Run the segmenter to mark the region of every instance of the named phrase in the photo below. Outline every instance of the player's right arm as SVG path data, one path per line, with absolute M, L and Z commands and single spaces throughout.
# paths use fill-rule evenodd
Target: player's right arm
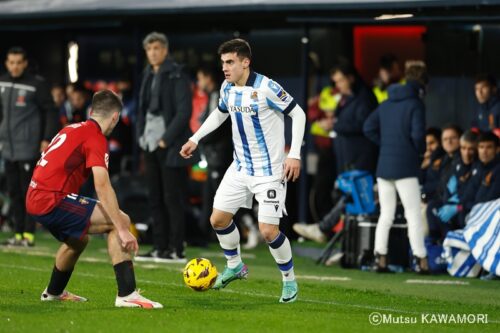
M 95 189 L 100 203 L 104 209 L 104 213 L 108 215 L 109 219 L 111 220 L 117 231 L 121 241 L 122 247 L 129 251 L 138 252 L 138 244 L 136 238 L 130 233 L 127 219 L 125 217 L 121 212 L 119 208 L 117 199 L 113 188 L 112 188 L 107 169 L 101 166 L 94 166 L 92 169 L 94 180 Z

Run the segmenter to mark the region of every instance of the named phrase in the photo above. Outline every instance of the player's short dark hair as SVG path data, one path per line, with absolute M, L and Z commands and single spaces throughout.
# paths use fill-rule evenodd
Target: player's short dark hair
M 498 147 L 500 144 L 499 139 L 493 132 L 489 131 L 487 132 L 483 132 L 479 135 L 478 142 L 478 143 L 485 142 L 490 142 L 494 143 L 495 147 Z
M 439 142 L 440 142 L 441 134 L 442 134 L 441 129 L 440 129 L 436 127 L 430 127 L 426 129 L 426 136 L 432 136 Z
M 110 116 L 115 111 L 121 112 L 122 108 L 123 108 L 123 104 L 119 96 L 110 90 L 106 89 L 107 90 L 102 90 L 97 92 L 93 95 L 92 102 L 92 114 L 94 115 L 106 117 Z
M 442 133 L 447 130 L 452 130 L 457 134 L 459 138 L 462 136 L 463 131 L 461 127 L 455 124 L 449 123 L 451 124 L 446 124 L 446 125 L 442 127 Z
M 384 54 L 384 55 L 380 57 L 379 64 L 380 68 L 388 70 L 391 70 L 393 65 L 396 63 L 398 63 L 398 59 L 397 58 L 394 54 L 390 53 L 386 54 Z
M 487 83 L 490 87 L 497 87 L 497 81 L 495 77 L 491 74 L 487 73 L 482 73 L 478 75 L 477 75 L 475 79 L 475 84 L 481 83 L 483 82 Z
M 13 46 L 15 47 L 11 47 L 7 52 L 7 56 L 12 54 L 21 55 L 22 55 L 24 61 L 25 60 L 27 59 L 27 52 L 22 47 L 18 46 Z
M 478 134 L 471 130 L 468 130 L 464 132 L 460 138 L 460 140 L 471 143 L 476 144 L 478 139 Z
M 238 38 L 237 39 L 233 39 L 225 42 L 220 45 L 218 49 L 218 55 L 220 56 L 223 54 L 232 53 L 236 53 L 239 58 L 247 58 L 251 60 L 252 54 L 250 46 L 248 42 L 242 39 Z

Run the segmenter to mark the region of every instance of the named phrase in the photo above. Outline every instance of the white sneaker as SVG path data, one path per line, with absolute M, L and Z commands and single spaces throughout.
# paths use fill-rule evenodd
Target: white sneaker
M 87 300 L 86 298 L 73 294 L 65 290 L 59 295 L 57 296 L 52 295 L 47 292 L 47 288 L 46 288 L 41 295 L 41 301 L 65 301 L 82 302 L 86 302 Z
M 115 302 L 115 307 L 137 307 L 141 308 L 152 309 L 163 308 L 163 305 L 157 302 L 152 301 L 140 295 L 140 291 L 136 290 L 128 296 L 122 297 L 117 296 Z
M 324 243 L 327 239 L 324 233 L 320 230 L 319 225 L 320 224 L 311 224 L 297 223 L 293 225 L 293 230 L 299 235 L 311 240 L 315 241 L 319 243 Z

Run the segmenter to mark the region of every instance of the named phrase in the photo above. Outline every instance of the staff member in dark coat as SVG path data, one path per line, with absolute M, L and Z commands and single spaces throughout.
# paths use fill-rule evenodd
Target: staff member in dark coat
M 15 237 L 6 241 L 6 245 L 25 246 L 34 246 L 35 222 L 26 214 L 25 205 L 26 194 L 34 167 L 40 156 L 40 152 L 46 148 L 58 129 L 57 111 L 53 102 L 49 87 L 43 78 L 32 75 L 26 71 L 28 64 L 26 52 L 21 47 L 12 47 L 7 53 L 6 66 L 8 73 L 0 77 L 0 144 L 3 157 L 5 161 L 5 169 L 7 176 L 7 188 L 12 204 L 12 213 L 15 226 Z
M 377 147 L 365 137 L 363 133 L 363 123 L 372 111 L 376 108 L 377 104 L 376 98 L 370 90 L 363 82 L 352 65 L 348 63 L 343 63 L 338 65 L 332 70 L 333 74 L 333 80 L 342 97 L 336 110 L 336 118 L 334 121 L 333 131 L 337 134 L 334 140 L 334 150 L 337 161 L 337 169 L 338 173 L 354 169 L 365 170 L 374 173 L 377 160 Z
M 500 99 L 498 95 L 496 78 L 488 74 L 482 74 L 477 77 L 475 83 L 475 92 L 476 98 L 479 104 L 475 118 L 472 123 L 472 127 L 477 127 L 482 132 L 494 131 L 496 129 L 500 128 Z
M 428 81 L 425 65 L 415 63 L 406 69 L 406 85 L 397 84 L 390 86 L 388 91 L 389 99 L 383 103 L 369 116 L 364 125 L 364 132 L 367 137 L 380 146 L 380 156 L 377 168 L 377 178 L 380 206 L 380 213 L 375 236 L 375 254 L 377 258 L 377 272 L 387 272 L 388 237 L 395 215 L 398 193 L 403 205 L 408 226 L 410 244 L 414 255 L 417 259 L 418 270 L 423 273 L 428 273 L 427 253 L 424 244 L 424 236 L 423 225 L 420 207 L 420 192 L 418 178 L 421 159 L 425 151 L 425 107 L 422 99 L 425 86 Z
M 153 239 L 154 247 L 150 252 L 135 258 L 139 261 L 172 262 L 185 262 L 184 249 L 185 209 L 187 200 L 186 185 L 188 181 L 187 166 L 198 161 L 186 160 L 179 156 L 179 152 L 183 144 L 192 134 L 189 127 L 189 122 L 192 111 L 192 104 L 190 84 L 188 77 L 182 72 L 182 67 L 167 56 L 169 51 L 167 38 L 163 33 L 152 32 L 144 39 L 143 44 L 149 64 L 144 70 L 139 99 L 139 108 L 137 126 L 137 133 L 140 147 L 144 150 L 147 182 L 149 190 L 149 198 L 153 220 Z

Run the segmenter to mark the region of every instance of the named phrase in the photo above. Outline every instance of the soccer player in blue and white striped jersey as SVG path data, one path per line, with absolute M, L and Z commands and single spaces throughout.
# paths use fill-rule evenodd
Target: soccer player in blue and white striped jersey
M 227 267 L 218 277 L 213 289 L 225 288 L 232 280 L 244 278 L 248 275 L 247 266 L 242 262 L 240 254 L 240 235 L 232 219 L 240 207 L 251 208 L 253 195 L 259 203 L 258 221 L 261 234 L 268 243 L 271 252 L 282 274 L 283 286 L 280 302 L 285 303 L 297 300 L 298 287 L 295 279 L 290 242 L 279 229 L 279 223 L 283 213 L 286 195 L 286 182 L 298 180 L 300 172 L 300 149 L 303 138 L 306 118 L 303 110 L 285 90 L 276 82 L 251 70 L 251 50 L 248 43 L 241 39 L 233 39 L 222 44 L 219 49 L 225 80 L 222 84 L 218 108 L 212 112 L 200 128 L 181 149 L 180 154 L 185 158 L 189 158 L 197 147 L 199 140 L 220 126 L 227 117 L 231 118 L 234 149 L 233 155 L 234 161 L 228 169 L 218 189 L 214 200 L 213 211 L 210 221 L 216 233 L 227 260 Z M 290 152 L 285 157 L 284 116 L 292 117 L 292 142 Z

